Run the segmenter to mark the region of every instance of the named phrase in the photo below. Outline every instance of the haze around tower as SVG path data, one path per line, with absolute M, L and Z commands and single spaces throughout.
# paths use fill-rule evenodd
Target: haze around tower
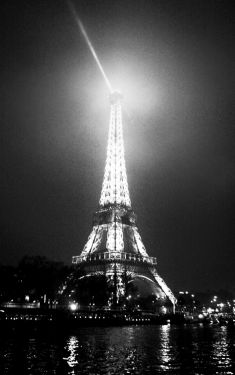
M 108 77 L 92 42 L 88 35 L 84 25 L 83 24 L 72 1 L 68 0 L 68 5 L 72 15 L 77 25 L 79 30 L 82 35 L 87 46 L 90 51 L 93 58 L 103 78 L 109 93 L 116 91 L 123 92 L 125 93 L 125 100 L 127 103 L 127 107 L 125 108 L 128 114 L 130 114 L 130 109 L 134 110 L 141 107 L 143 113 L 143 108 L 146 108 L 146 104 L 152 102 L 154 97 L 156 99 L 157 95 L 156 87 L 152 92 L 144 93 L 143 86 L 138 87 L 139 73 L 132 70 L 135 69 L 135 62 L 133 65 L 131 61 L 123 61 L 119 59 L 112 63 L 112 67 L 110 67 L 109 73 L 112 79 L 110 80 Z M 157 104 L 154 100 L 153 106 Z M 149 110 L 149 104 L 146 109 Z
M 74 0 L 74 5 L 100 58 L 106 74 L 115 89 L 123 92 L 123 126 L 126 164 L 131 201 L 138 218 L 138 226 L 149 255 L 158 257 L 161 275 L 169 275 L 166 281 L 175 288 L 234 288 L 234 282 L 234 173 L 235 166 L 233 88 L 234 64 L 234 29 L 232 1 L 142 1 Z M 2 4 L 3 9 L 1 54 L 2 58 L 1 79 L 2 111 L 0 156 L 2 181 L 0 188 L 2 206 L 0 219 L 1 237 L 0 263 L 16 264 L 22 256 L 39 254 L 71 264 L 71 255 L 79 253 L 87 239 L 94 209 L 98 203 L 104 170 L 109 114 L 108 90 L 72 17 L 66 2 L 58 0 L 30 2 L 13 0 Z

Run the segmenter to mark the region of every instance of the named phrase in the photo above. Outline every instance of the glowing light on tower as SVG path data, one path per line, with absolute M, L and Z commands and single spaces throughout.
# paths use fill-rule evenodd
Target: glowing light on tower
M 125 162 L 122 123 L 122 116 L 121 105 L 122 95 L 118 92 L 113 92 L 110 96 L 111 109 L 108 141 L 107 154 L 104 177 L 100 200 L 99 202 L 100 206 L 105 206 L 111 204 L 123 205 L 127 207 L 131 207 L 131 203 L 129 193 L 127 179 Z
M 103 274 L 110 278 L 115 286 L 114 300 L 117 302 L 119 297 L 125 293 L 125 286 L 123 282 L 124 271 L 131 276 L 137 275 L 147 279 L 157 284 L 165 295 L 169 298 L 172 303 L 174 308 L 176 300 L 173 294 L 164 281 L 159 275 L 156 269 L 157 262 L 155 257 L 149 257 L 147 253 L 136 224 L 136 217 L 131 207 L 131 203 L 128 186 L 125 162 L 122 122 L 122 95 L 117 91 L 113 91 L 109 80 L 106 75 L 94 48 L 81 21 L 78 17 L 72 3 L 68 1 L 69 6 L 72 13 L 94 59 L 103 77 L 110 94 L 110 116 L 108 142 L 104 176 L 98 210 L 94 214 L 92 230 L 87 242 L 84 247 L 80 256 L 74 256 L 71 261 L 75 264 L 83 264 L 87 276 Z M 78 307 L 74 302 L 70 307 L 73 311 Z
M 104 274 L 110 278 L 115 286 L 115 296 L 116 302 L 125 292 L 125 287 L 123 284 L 123 273 L 126 272 L 132 275 L 141 273 L 141 277 L 154 282 L 159 286 L 164 295 L 168 297 L 172 303 L 174 308 L 176 300 L 172 292 L 158 273 L 156 267 L 156 258 L 149 256 L 146 250 L 136 224 L 136 217 L 131 207 L 131 203 L 128 186 L 125 162 L 122 123 L 122 95 L 116 91 L 110 94 L 110 116 L 107 153 L 104 176 L 98 210 L 94 214 L 92 230 L 87 242 L 84 247 L 80 256 L 74 256 L 72 260 L 73 264 L 80 264 L 84 263 L 84 267 L 88 267 L 87 272 L 91 275 Z M 95 264 L 93 270 L 90 262 Z M 132 262 L 136 263 L 136 270 Z M 98 261 L 98 266 L 94 263 Z

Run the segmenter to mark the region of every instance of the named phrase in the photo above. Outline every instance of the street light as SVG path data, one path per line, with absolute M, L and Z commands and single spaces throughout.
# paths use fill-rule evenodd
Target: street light
M 74 303 L 70 303 L 69 306 L 70 310 L 72 311 L 76 311 L 78 308 L 78 304 L 73 302 Z

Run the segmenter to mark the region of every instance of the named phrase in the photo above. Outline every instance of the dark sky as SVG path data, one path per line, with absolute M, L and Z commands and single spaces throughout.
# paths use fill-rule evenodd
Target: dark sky
M 160 273 L 173 289 L 234 289 L 234 272 L 235 260 L 233 226 L 234 222 L 234 170 L 235 164 L 233 112 L 234 86 L 234 39 L 232 1 L 172 1 L 127 1 L 73 1 L 111 81 L 123 91 L 125 151 L 129 186 L 133 208 L 138 217 L 138 226 L 149 255 L 158 257 Z M 1 243 L 0 262 L 15 265 L 24 254 L 45 255 L 52 259 L 70 263 L 72 255 L 79 255 L 91 230 L 92 214 L 97 207 L 103 178 L 109 117 L 109 106 L 105 84 L 64 0 L 39 1 L 8 1 L 2 6 L 1 39 L 1 177 Z

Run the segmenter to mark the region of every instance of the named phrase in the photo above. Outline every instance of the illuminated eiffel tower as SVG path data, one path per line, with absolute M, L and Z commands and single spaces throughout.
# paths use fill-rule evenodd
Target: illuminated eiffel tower
M 131 207 L 125 164 L 122 122 L 122 107 L 121 109 L 122 95 L 118 92 L 113 92 L 110 96 L 110 101 L 111 109 L 108 140 L 107 155 L 105 167 L 104 177 L 98 209 L 94 214 L 92 231 L 80 255 L 72 257 L 72 263 L 82 268 L 86 276 L 105 275 L 115 283 L 115 295 L 113 299 L 113 305 L 117 304 L 119 300 L 125 293 L 125 285 L 123 281 L 123 277 L 124 273 L 133 280 L 139 278 L 155 284 L 158 288 L 160 297 L 170 300 L 173 306 L 173 312 L 175 306 L 176 300 L 172 292 L 158 273 L 156 268 L 157 262 L 156 257 L 150 257 L 147 253 L 136 225 L 136 217 Z

